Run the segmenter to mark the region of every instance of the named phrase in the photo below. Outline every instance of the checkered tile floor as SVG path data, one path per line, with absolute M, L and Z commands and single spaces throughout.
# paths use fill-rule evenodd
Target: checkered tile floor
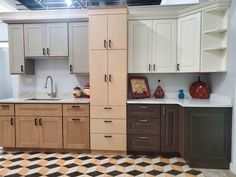
M 66 177 L 75 177 L 79 176 L 92 177 L 130 177 L 134 176 L 139 177 L 151 177 L 155 176 L 160 177 L 171 177 L 175 176 L 180 177 L 203 177 L 200 171 L 190 169 L 183 159 L 179 158 L 166 158 L 154 156 L 133 156 L 129 155 L 125 156 L 117 155 L 110 155 L 106 156 L 102 155 L 80 154 L 68 153 L 52 153 L 30 152 L 5 152 L 0 150 L 0 176 L 13 177 L 25 176 L 36 177 L 40 176 L 55 177 L 61 176 Z

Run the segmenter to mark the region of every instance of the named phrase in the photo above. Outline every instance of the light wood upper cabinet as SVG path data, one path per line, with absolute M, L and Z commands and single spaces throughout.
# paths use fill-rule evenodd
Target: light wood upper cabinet
M 67 23 L 50 23 L 48 24 L 28 24 L 24 25 L 25 47 L 25 56 L 28 57 L 42 57 L 47 56 L 47 57 L 51 56 L 54 57 L 58 56 L 59 57 L 64 57 L 68 56 L 68 32 Z
M 42 51 L 46 49 L 45 44 L 46 40 L 45 31 L 45 25 L 43 24 L 25 24 L 24 27 L 25 46 L 25 55 L 26 57 L 31 56 L 44 56 L 46 51 Z
M 152 50 L 152 20 L 140 20 L 136 21 L 129 21 L 129 25 L 128 54 L 128 72 L 131 73 L 146 73 L 151 71 Z
M 195 14 L 180 18 L 178 21 L 178 70 L 181 72 L 200 72 L 200 52 L 201 32 L 201 13 L 196 13 L 198 14 Z
M 10 69 L 10 73 L 13 74 L 33 74 L 34 72 L 34 65 L 33 61 L 29 60 L 25 60 L 24 51 L 24 31 L 23 24 L 9 24 L 8 26 L 9 44 L 9 53 Z
M 75 23 L 70 23 L 69 26 L 69 54 L 70 72 L 73 73 L 89 73 L 89 67 L 88 44 L 88 22 L 79 22 Z
M 126 104 L 127 94 L 127 50 L 109 50 L 108 53 L 108 60 L 109 58 L 108 65 L 108 83 L 109 81 L 108 88 L 108 104 L 111 105 L 124 105 Z
M 152 54 L 153 52 L 152 61 L 152 68 L 151 68 L 154 73 L 176 72 L 177 48 L 177 21 L 175 20 L 154 20 L 153 23 L 153 39 Z
M 15 147 L 15 121 L 14 117 L 2 116 L 4 117 L 0 117 L 0 146 L 3 147 Z

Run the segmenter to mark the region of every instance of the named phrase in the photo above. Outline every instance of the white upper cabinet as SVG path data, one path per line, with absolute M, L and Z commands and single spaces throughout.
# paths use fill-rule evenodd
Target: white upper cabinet
M 190 15 L 185 17 L 179 18 L 178 23 L 178 71 L 181 72 L 200 72 L 200 52 L 201 32 L 201 13 L 197 13 L 197 14 Z
M 10 68 L 10 73 L 13 74 L 25 74 L 23 73 L 29 74 L 33 74 L 34 72 L 34 70 L 33 61 L 29 60 L 25 60 L 24 53 L 24 41 L 23 24 L 11 24 L 9 25 L 8 26 L 9 44 L 9 50 Z
M 88 22 L 79 22 L 75 23 L 70 23 L 69 26 L 69 54 L 70 72 L 73 73 L 89 73 L 89 67 L 88 48 Z
M 153 55 L 152 60 L 152 72 L 161 73 L 177 72 L 176 71 L 176 66 L 177 52 L 176 54 L 177 48 L 177 21 L 175 20 L 154 20 L 153 23 L 153 44 L 152 51 Z
M 137 21 L 129 21 L 128 38 L 128 72 L 131 73 L 146 73 L 151 71 L 152 51 L 152 20 L 139 20 Z
M 28 24 L 24 25 L 25 45 L 25 56 L 28 57 L 41 57 L 45 56 L 62 57 L 68 56 L 68 34 L 67 23 L 51 23 L 47 24 Z

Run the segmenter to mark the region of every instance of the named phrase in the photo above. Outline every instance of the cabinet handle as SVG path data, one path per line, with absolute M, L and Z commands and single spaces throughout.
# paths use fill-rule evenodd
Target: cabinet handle
M 103 136 L 106 138 L 112 138 L 112 136 L 110 134 L 109 136 L 107 135 Z
M 45 57 L 46 53 L 45 48 L 43 48 L 43 54 Z
M 14 125 L 14 118 L 11 118 L 10 123 L 12 125 Z
M 151 71 L 151 64 L 149 64 L 149 71 Z
M 148 122 L 148 120 L 139 120 L 139 122 L 144 123 Z
M 11 106 L 7 105 L 1 105 L 2 108 L 9 108 Z
M 104 77 L 104 81 L 107 82 L 107 75 L 105 73 Z
M 37 122 L 37 118 L 34 119 L 35 126 L 39 125 L 38 124 Z
M 50 51 L 48 47 L 47 50 L 47 55 L 50 55 Z
M 153 71 L 155 71 L 156 70 L 155 65 L 154 63 L 153 65 Z
M 162 115 L 165 115 L 165 107 L 163 105 L 162 110 Z
M 80 119 L 78 118 L 74 118 L 71 120 L 76 121 L 80 121 Z
M 42 126 L 42 119 L 40 117 L 39 121 L 39 125 Z
M 73 105 L 72 108 L 80 108 L 80 106 L 78 105 Z
M 108 41 L 104 40 L 104 48 L 107 48 L 107 42 Z
M 141 109 L 147 109 L 149 107 L 143 106 L 138 107 Z
M 148 137 L 144 136 L 146 137 L 139 137 L 139 139 L 143 139 L 144 140 L 148 139 Z
M 113 81 L 112 80 L 112 77 L 110 73 L 109 75 L 109 82 Z
M 110 39 L 109 42 L 109 48 L 112 48 L 112 43 Z
M 113 108 L 109 107 L 104 107 L 105 110 L 111 110 Z
M 177 71 L 180 71 L 180 64 L 177 64 Z
M 25 71 L 24 70 L 24 68 L 22 64 L 21 66 L 21 72 Z
M 108 121 L 106 120 L 103 122 L 108 123 L 112 123 L 112 121 Z
M 70 66 L 70 72 L 74 71 L 73 70 L 73 66 L 71 64 Z

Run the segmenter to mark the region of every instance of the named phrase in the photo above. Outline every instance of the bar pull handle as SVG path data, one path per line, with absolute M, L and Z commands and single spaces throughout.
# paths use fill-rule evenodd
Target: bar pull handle
M 47 50 L 47 55 L 50 55 L 50 51 L 48 47 Z
M 104 107 L 105 110 L 111 110 L 113 108 L 109 107 Z
M 42 119 L 40 117 L 39 121 L 39 125 L 42 126 Z
M 103 137 L 108 138 L 112 138 L 112 136 L 110 135 L 106 135 Z
M 14 125 L 14 118 L 11 118 L 10 123 L 12 125 Z
M 180 64 L 177 64 L 177 71 L 180 71 Z
M 107 40 L 104 40 L 104 48 L 107 48 Z
M 105 120 L 104 122 L 107 123 L 112 123 L 112 121 Z
M 149 64 L 149 71 L 151 71 L 151 64 Z
M 145 136 L 143 137 L 139 137 L 139 139 L 142 139 L 145 140 L 149 138 Z
M 107 75 L 105 73 L 104 77 L 104 81 L 107 82 Z
M 80 108 L 80 106 L 78 105 L 73 105 L 72 108 Z
M 141 109 L 147 109 L 149 107 L 143 106 L 138 107 Z
M 21 65 L 21 72 L 24 72 L 24 67 L 25 66 Z
M 144 123 L 148 122 L 148 120 L 139 120 L 139 122 Z
M 153 65 L 153 71 L 157 70 L 156 69 L 156 67 L 154 63 Z
M 110 39 L 109 42 L 109 48 L 112 48 L 112 43 Z
M 44 47 L 43 49 L 43 55 L 45 56 L 46 55 L 46 51 Z
M 109 82 L 113 81 L 112 80 L 112 77 L 110 73 L 109 75 Z
M 165 115 L 165 107 L 163 105 L 162 110 L 162 115 Z
M 36 117 L 34 120 L 35 126 L 38 126 L 37 119 Z
M 80 119 L 78 118 L 74 118 L 71 120 L 76 121 L 80 121 Z
M 11 106 L 7 105 L 1 105 L 2 108 L 9 108 Z
M 71 64 L 70 66 L 70 72 L 74 71 L 73 70 L 73 66 Z

